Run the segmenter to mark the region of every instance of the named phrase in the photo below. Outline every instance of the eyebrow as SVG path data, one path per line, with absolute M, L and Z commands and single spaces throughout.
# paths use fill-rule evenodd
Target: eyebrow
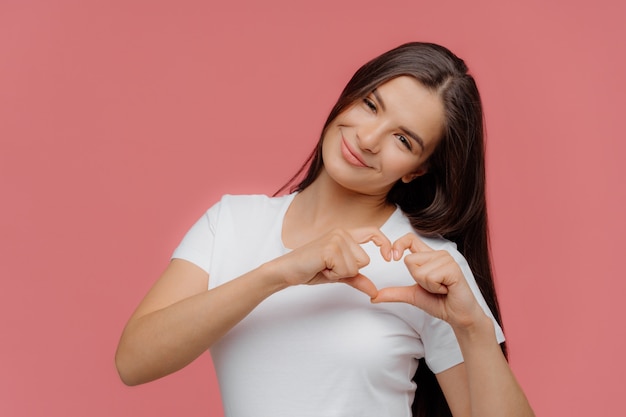
M 399 129 L 401 130 L 414 140 L 422 149 L 422 151 L 425 149 L 424 142 L 421 136 L 407 128 L 400 125 Z M 377 89 L 373 89 L 372 93 L 378 102 L 383 111 L 385 111 L 386 107 L 384 102 Z

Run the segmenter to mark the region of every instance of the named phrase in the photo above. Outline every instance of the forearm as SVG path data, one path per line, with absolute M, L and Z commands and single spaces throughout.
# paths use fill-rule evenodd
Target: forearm
M 199 356 L 244 318 L 260 303 L 272 294 L 285 287 L 275 276 L 270 265 L 264 265 L 256 269 L 214 289 L 189 297 L 169 306 L 130 320 L 123 332 L 116 355 L 116 364 L 122 380 L 129 385 L 141 384 L 161 377 L 181 369 Z
M 462 328 L 455 328 L 455 333 L 463 354 L 468 381 L 472 416 L 489 417 L 526 417 L 535 416 L 521 388 L 515 378 L 508 364 L 496 339 L 492 321 L 487 316 L 482 316 L 474 325 Z

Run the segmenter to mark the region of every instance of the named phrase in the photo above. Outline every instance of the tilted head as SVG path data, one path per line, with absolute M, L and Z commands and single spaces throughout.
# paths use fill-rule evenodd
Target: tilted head
M 472 221 L 478 211 L 484 210 L 484 163 L 483 118 L 480 96 L 474 80 L 463 61 L 445 48 L 435 44 L 414 42 L 402 45 L 375 58 L 364 65 L 355 73 L 344 89 L 329 115 L 323 129 L 321 138 L 331 122 L 352 104 L 363 99 L 379 86 L 390 80 L 400 76 L 411 76 L 438 95 L 443 103 L 445 117 L 443 135 L 427 163 L 427 174 L 417 178 L 409 183 L 399 181 L 388 194 L 388 201 L 399 205 L 411 219 L 416 228 L 426 234 L 456 235 L 466 222 Z M 321 139 L 310 158 L 311 164 L 305 178 L 295 189 L 302 190 L 315 180 L 323 166 Z

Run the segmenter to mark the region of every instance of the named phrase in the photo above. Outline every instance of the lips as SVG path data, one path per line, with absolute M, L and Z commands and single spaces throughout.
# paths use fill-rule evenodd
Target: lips
M 369 167 L 361 157 L 359 154 L 352 150 L 347 141 L 342 136 L 341 147 L 341 151 L 343 156 L 346 161 L 352 165 L 359 167 Z

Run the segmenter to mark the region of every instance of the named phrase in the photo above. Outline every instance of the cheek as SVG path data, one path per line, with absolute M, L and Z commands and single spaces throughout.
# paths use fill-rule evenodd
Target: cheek
M 401 177 L 407 174 L 416 172 L 423 163 L 422 158 L 414 155 L 408 155 L 402 151 L 402 154 L 396 156 L 393 161 L 390 161 L 391 171 L 394 176 Z
M 321 147 L 323 153 L 329 149 L 327 148 L 333 147 L 335 143 L 339 143 L 338 141 L 341 136 L 339 128 L 336 126 L 329 126 L 323 134 L 321 140 Z

